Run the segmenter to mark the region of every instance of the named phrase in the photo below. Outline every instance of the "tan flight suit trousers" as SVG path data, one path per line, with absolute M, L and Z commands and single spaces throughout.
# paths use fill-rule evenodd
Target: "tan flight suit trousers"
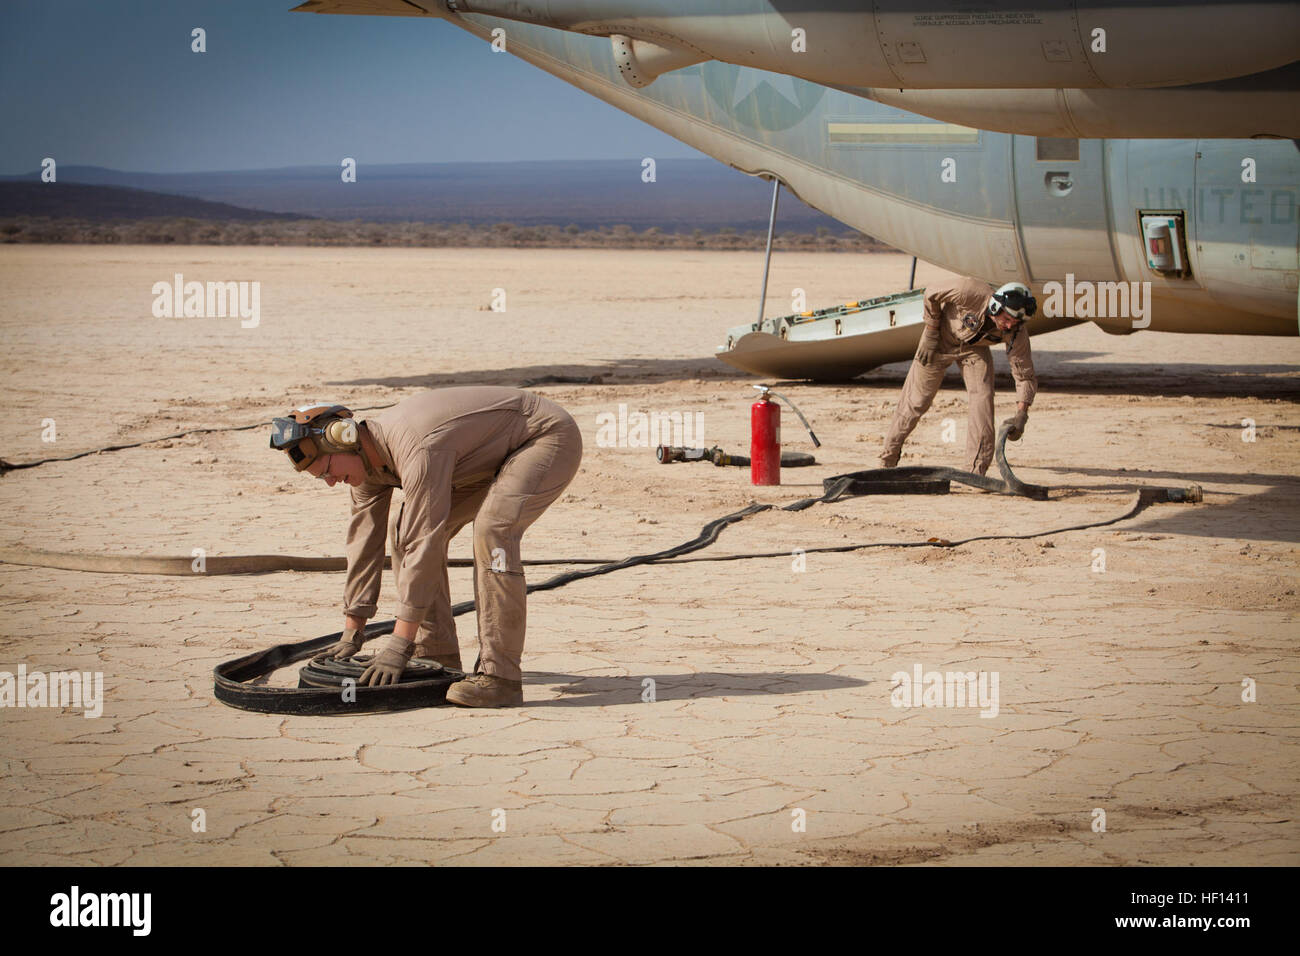
M 561 494 L 577 473 L 584 447 L 578 425 L 560 405 L 541 397 L 536 410 L 528 419 L 530 438 L 507 457 L 495 475 L 471 487 L 453 490 L 448 521 L 448 542 L 467 524 L 473 521 L 474 582 L 479 644 L 479 671 L 509 680 L 520 680 L 526 625 L 526 584 L 520 553 L 522 534 Z M 454 618 L 437 612 L 450 606 L 449 585 L 445 557 L 434 582 L 437 598 L 418 631 L 414 657 L 455 655 L 459 649 Z M 390 521 L 394 582 L 401 580 L 401 508 L 395 518 Z
M 955 351 L 939 352 L 933 365 L 927 366 L 914 359 L 905 380 L 896 411 L 887 434 L 881 459 L 896 462 L 903 444 L 932 403 L 947 370 L 955 360 L 958 364 L 968 392 L 968 422 L 964 469 L 979 474 L 985 474 L 992 460 L 994 451 L 994 369 L 990 346 L 961 346 Z

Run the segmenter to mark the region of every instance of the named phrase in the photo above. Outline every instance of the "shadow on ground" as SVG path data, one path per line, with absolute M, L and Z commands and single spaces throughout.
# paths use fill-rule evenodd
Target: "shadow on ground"
M 655 702 L 734 696 L 785 695 L 865 686 L 867 681 L 830 674 L 773 672 L 751 673 L 704 672 L 686 675 L 679 674 L 659 676 L 651 673 L 625 677 L 584 677 L 559 673 L 531 671 L 525 674 L 525 684 L 550 686 L 564 696 L 553 700 L 528 701 L 528 707 L 595 707 L 642 703 L 645 678 L 654 679 Z
M 689 379 L 735 380 L 753 377 L 709 358 L 691 359 L 619 359 L 597 364 L 540 365 L 473 370 L 451 373 L 433 373 L 426 375 L 373 377 L 334 381 L 326 384 L 341 386 L 384 386 L 394 388 L 432 388 L 456 385 L 486 384 L 522 387 L 550 384 L 597 385 L 630 385 Z
M 1111 483 L 1086 486 L 1088 492 L 1131 491 L 1140 486 L 1184 487 L 1191 483 L 1199 484 L 1210 497 L 1227 496 L 1227 501 L 1211 501 L 1193 505 L 1163 504 L 1147 508 L 1133 528 L 1151 532 L 1196 536 L 1296 543 L 1300 541 L 1300 476 L 1214 472 L 1128 471 L 1083 467 L 1041 467 L 1041 471 L 1115 479 Z M 1253 531 L 1254 523 L 1242 520 L 1246 514 L 1258 515 L 1261 511 L 1269 513 L 1272 519 L 1264 530 Z M 1225 485 L 1263 486 L 1262 492 L 1244 494 L 1220 488 Z
M 1287 364 L 1239 366 L 1197 363 L 1089 363 L 1106 353 L 1087 351 L 1040 352 L 1035 355 L 1035 364 L 1042 391 L 1060 394 L 1129 394 L 1146 396 L 1185 395 L 1224 398 L 1278 398 L 1300 401 L 1300 369 Z M 847 383 L 880 387 L 901 387 L 910 363 L 896 363 L 872 371 Z M 1010 390 L 1015 386 L 999 350 L 995 348 L 995 384 L 1000 389 Z M 945 377 L 944 388 L 964 388 L 955 364 Z
M 1233 366 L 1191 363 L 1159 364 L 1114 363 L 1086 364 L 1105 353 L 1087 351 L 1041 352 L 1036 360 L 1041 390 L 1061 394 L 1129 394 L 1146 396 L 1181 395 L 1228 398 L 1278 398 L 1300 401 L 1300 371 L 1290 365 L 1255 365 L 1241 369 Z M 526 387 L 550 384 L 593 385 L 635 385 L 694 379 L 721 381 L 757 380 L 758 376 L 736 370 L 709 356 L 690 359 L 616 359 L 603 363 L 519 366 L 422 375 L 370 377 L 332 381 L 329 386 L 384 386 L 392 388 L 428 388 L 473 384 L 490 384 Z M 801 384 L 900 389 L 911 363 L 904 362 L 883 366 L 856 378 L 832 382 L 783 381 L 784 386 L 794 388 Z M 1005 366 L 1005 358 L 999 358 L 995 381 L 998 388 L 1009 392 L 1015 385 Z M 944 388 L 965 390 L 955 364 L 944 379 Z

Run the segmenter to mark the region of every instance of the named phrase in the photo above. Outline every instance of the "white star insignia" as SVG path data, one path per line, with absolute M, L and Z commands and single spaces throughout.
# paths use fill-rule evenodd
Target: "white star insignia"
M 761 86 L 766 85 L 779 97 L 797 109 L 800 105 L 799 98 L 794 86 L 794 78 L 784 74 L 772 73 L 750 68 L 741 68 L 738 73 L 737 81 L 732 100 L 732 109 L 736 107 Z

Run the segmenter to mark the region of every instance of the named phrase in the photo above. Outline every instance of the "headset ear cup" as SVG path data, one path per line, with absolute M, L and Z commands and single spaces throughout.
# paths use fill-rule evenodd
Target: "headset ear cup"
M 325 435 L 329 442 L 343 452 L 355 448 L 358 439 L 356 423 L 348 418 L 332 422 L 326 426 Z

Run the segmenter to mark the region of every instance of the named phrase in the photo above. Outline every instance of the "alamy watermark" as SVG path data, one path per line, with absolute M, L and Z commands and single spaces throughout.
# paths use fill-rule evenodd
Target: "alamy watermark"
M 211 318 L 240 317 L 242 328 L 256 328 L 260 322 L 260 281 L 185 282 L 182 273 L 176 273 L 172 284 L 162 280 L 153 284 L 151 291 L 154 296 L 152 315 L 158 318 Z
M 943 672 L 935 671 L 923 672 L 922 664 L 915 664 L 911 673 L 899 670 L 892 675 L 891 705 L 900 708 L 923 707 L 980 707 L 980 718 L 995 718 L 999 711 L 999 672 Z
M 620 403 L 617 412 L 600 412 L 596 417 L 598 447 L 647 448 L 661 445 L 680 446 L 694 446 L 703 444 L 703 412 L 628 411 L 626 403 Z
M 47 674 L 39 671 L 28 672 L 25 664 L 19 664 L 16 673 L 0 670 L 0 707 L 32 708 L 37 707 L 82 707 L 86 718 L 99 718 L 103 711 L 103 672 L 51 672 Z
M 57 893 L 50 897 L 51 910 L 49 921 L 52 927 L 130 927 L 134 936 L 148 936 L 151 931 L 151 894 L 147 892 L 117 893 L 82 893 L 77 885 L 73 885 L 68 893 Z
M 1150 327 L 1151 283 L 1147 281 L 1092 282 L 1085 280 L 1075 282 L 1074 274 L 1069 273 L 1064 284 L 1053 281 L 1043 285 L 1043 314 L 1048 317 L 1062 317 L 1086 319 L 1111 318 L 1130 319 L 1135 330 Z

